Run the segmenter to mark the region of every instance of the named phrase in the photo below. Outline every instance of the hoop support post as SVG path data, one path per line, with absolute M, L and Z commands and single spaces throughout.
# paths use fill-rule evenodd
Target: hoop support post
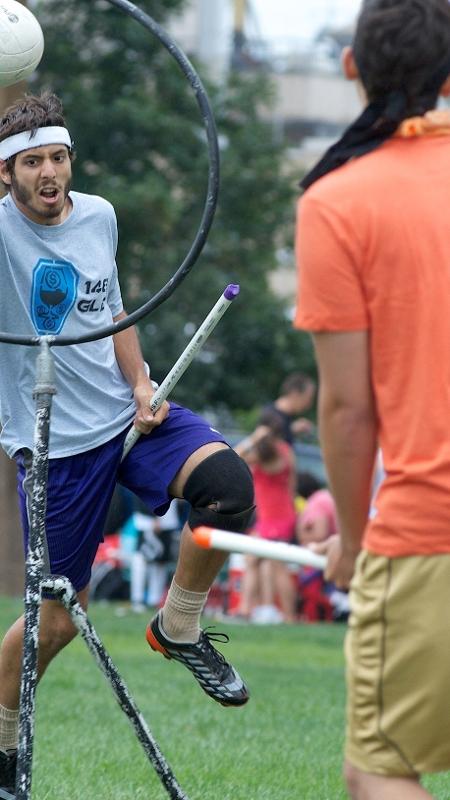
M 62 604 L 69 614 L 75 626 L 79 631 L 95 661 L 110 685 L 120 707 L 128 718 L 143 749 L 172 800 L 188 800 L 187 796 L 176 781 L 173 773 L 136 704 L 131 694 L 82 607 L 78 601 L 74 588 L 66 577 L 53 575 L 44 579 L 42 587 L 46 593 L 51 593 Z
M 45 522 L 47 494 L 48 456 L 49 430 L 52 399 L 57 390 L 54 381 L 54 362 L 50 347 L 52 337 L 41 338 L 37 361 L 36 382 L 33 394 L 36 404 L 32 474 L 32 493 L 29 516 L 29 537 L 25 576 L 24 645 L 20 696 L 18 756 L 16 778 L 16 800 L 28 800 L 31 788 L 35 709 L 35 697 L 37 682 L 37 667 L 41 596 L 41 587 L 44 571 L 48 566 L 46 547 Z

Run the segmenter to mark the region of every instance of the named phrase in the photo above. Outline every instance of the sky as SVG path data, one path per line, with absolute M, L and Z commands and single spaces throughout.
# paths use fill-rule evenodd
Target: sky
M 256 16 L 261 34 L 264 38 L 308 39 L 313 37 L 318 30 L 326 24 L 341 25 L 354 21 L 362 0 L 251 0 L 254 15 Z

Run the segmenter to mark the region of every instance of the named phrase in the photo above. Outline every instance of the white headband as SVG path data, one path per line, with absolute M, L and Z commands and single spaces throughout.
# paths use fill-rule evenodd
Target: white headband
M 65 127 L 55 126 L 37 128 L 35 132 L 29 131 L 25 131 L 11 136 L 0 142 L 0 160 L 5 160 L 23 151 L 37 147 L 48 145 L 65 144 L 70 150 L 74 146 L 69 132 Z

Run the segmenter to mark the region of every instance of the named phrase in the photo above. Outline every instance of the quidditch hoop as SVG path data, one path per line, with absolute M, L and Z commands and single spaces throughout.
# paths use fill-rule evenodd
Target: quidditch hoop
M 202 117 L 206 139 L 209 163 L 208 178 L 203 213 L 194 239 L 183 261 L 163 287 L 143 305 L 120 321 L 87 335 L 76 337 L 63 336 L 47 337 L 50 346 L 65 346 L 71 344 L 80 344 L 113 335 L 131 326 L 147 315 L 169 298 L 188 274 L 196 262 L 206 242 L 216 210 L 219 187 L 219 148 L 214 117 L 208 96 L 196 71 L 183 52 L 165 31 L 149 16 L 129 0 L 106 0 L 110 5 L 115 6 L 134 19 L 155 36 L 177 63 L 194 92 L 196 101 Z M 14 344 L 38 346 L 42 337 L 21 335 L 0 331 L 0 342 Z

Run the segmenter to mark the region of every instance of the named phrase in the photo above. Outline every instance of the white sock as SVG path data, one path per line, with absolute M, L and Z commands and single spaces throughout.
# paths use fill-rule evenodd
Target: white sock
M 164 633 L 173 641 L 193 643 L 198 641 L 200 634 L 200 617 L 209 592 L 194 592 L 186 590 L 180 587 L 172 580 L 162 612 L 162 622 Z
M 18 736 L 19 710 L 11 710 L 6 708 L 0 704 L 0 750 L 4 751 L 17 749 L 18 745 Z

